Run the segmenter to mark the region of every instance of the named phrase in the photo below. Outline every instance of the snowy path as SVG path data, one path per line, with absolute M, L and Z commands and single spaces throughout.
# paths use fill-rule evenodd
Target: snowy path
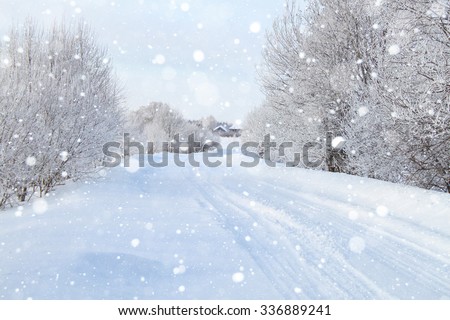
M 37 299 L 63 298 L 82 299 L 152 299 L 246 299 L 364 299 L 379 298 L 450 299 L 450 199 L 448 195 L 345 175 L 293 169 L 259 167 L 248 169 L 238 167 L 226 168 L 179 168 L 172 166 L 161 169 L 145 167 L 132 174 L 122 168 L 111 170 L 103 179 L 93 182 L 72 184 L 59 189 L 47 199 L 48 208 L 40 202 L 25 206 L 22 210 L 13 209 L 0 214 L 0 298 Z

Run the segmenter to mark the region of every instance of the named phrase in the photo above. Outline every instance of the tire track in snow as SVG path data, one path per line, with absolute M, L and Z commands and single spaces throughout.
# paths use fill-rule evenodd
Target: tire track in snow
M 321 297 L 331 298 L 336 297 L 339 290 L 343 295 L 339 298 L 344 299 L 357 297 L 370 298 L 391 298 L 390 295 L 377 286 L 377 284 L 347 262 L 344 256 L 339 253 L 339 249 L 335 244 L 328 236 L 326 231 L 319 228 L 295 221 L 292 217 L 281 210 L 261 204 L 253 209 L 247 207 L 244 202 L 249 201 L 238 194 L 236 198 L 224 197 L 225 201 L 236 202 L 240 202 L 240 204 L 233 203 L 242 210 L 248 212 L 254 217 L 258 217 L 267 221 L 266 225 L 275 224 L 280 227 L 276 234 L 282 234 L 289 235 L 288 243 L 290 247 L 300 246 L 304 256 L 304 269 L 308 270 L 307 274 L 313 281 L 313 288 L 324 286 L 323 292 L 312 291 L 312 295 L 307 298 L 317 297 Z M 324 256 L 327 258 L 325 262 L 321 263 Z M 285 259 L 292 259 L 286 256 Z
M 327 203 L 321 203 L 282 187 L 272 187 L 270 194 L 261 194 L 261 188 L 252 186 L 247 188 L 256 200 L 270 204 L 266 199 L 278 198 L 285 201 L 278 201 L 277 206 L 283 206 L 285 210 L 291 217 L 300 218 L 304 224 L 314 228 L 322 225 L 322 233 L 328 230 L 337 229 L 336 235 L 349 239 L 360 229 L 367 239 L 367 243 L 376 242 L 380 235 L 393 244 L 389 246 L 374 246 L 366 247 L 364 255 L 378 258 L 372 264 L 377 264 L 386 271 L 382 272 L 376 268 L 371 269 L 357 261 L 355 268 L 365 267 L 365 272 L 372 277 L 381 275 L 381 280 L 386 276 L 386 272 L 403 275 L 408 274 L 417 284 L 417 291 L 428 291 L 422 294 L 429 297 L 431 293 L 438 298 L 450 295 L 450 286 L 448 280 L 449 264 L 447 260 L 424 248 L 390 233 L 366 224 L 356 224 L 348 219 L 334 213 L 339 206 L 337 202 L 333 208 Z M 293 199 L 299 199 L 300 208 L 295 210 L 291 207 L 286 208 L 286 203 Z M 347 251 L 348 241 L 341 241 L 341 251 Z M 412 288 L 408 288 L 401 296 L 405 298 L 411 298 L 411 296 L 403 296 L 410 293 Z M 332 217 L 332 225 L 328 228 L 321 220 L 329 221 Z M 442 270 L 436 270 L 431 267 L 437 264 L 442 264 Z M 303 214 L 304 210 L 314 212 L 314 219 L 308 214 Z M 341 203 L 348 208 L 356 209 L 347 203 Z M 341 240 L 336 238 L 330 241 L 336 244 Z M 270 186 L 266 181 L 257 182 Z M 338 273 L 337 278 L 344 275 Z M 298 211 L 293 214 L 293 210 Z
M 270 207 L 263 207 L 263 214 L 236 203 L 237 199 L 231 199 L 224 195 L 232 190 L 224 189 L 211 184 L 206 188 L 197 183 L 196 186 L 200 191 L 203 197 L 208 203 L 218 213 L 226 228 L 234 231 L 236 241 L 250 253 L 261 269 L 265 272 L 279 292 L 288 298 L 340 298 L 344 299 L 354 297 L 356 292 L 358 297 L 372 298 L 376 297 L 389 298 L 389 296 L 362 274 L 344 261 L 343 257 L 333 257 L 341 261 L 333 269 L 333 274 L 337 274 L 346 278 L 345 273 L 339 267 L 343 265 L 353 274 L 339 284 L 334 281 L 340 277 L 328 275 L 330 268 L 318 268 L 324 251 L 329 251 L 327 256 L 332 256 L 332 252 L 337 252 L 331 242 L 314 228 L 310 229 L 295 222 L 286 215 Z M 257 232 L 250 230 L 252 241 L 245 241 L 241 230 L 250 229 L 249 227 L 254 221 L 258 222 Z M 268 239 L 278 239 L 277 249 Z M 301 293 L 294 293 L 295 284 L 302 289 Z M 281 248 L 282 252 L 274 257 L 274 253 Z M 301 247 L 301 257 L 295 247 Z M 239 195 L 241 200 L 249 200 Z M 293 244 L 293 235 L 297 235 Z M 311 260 L 315 260 L 317 264 L 313 264 Z M 234 226 L 240 226 L 236 231 Z M 354 282 L 355 277 L 360 281 Z M 262 253 L 265 258 L 261 257 Z

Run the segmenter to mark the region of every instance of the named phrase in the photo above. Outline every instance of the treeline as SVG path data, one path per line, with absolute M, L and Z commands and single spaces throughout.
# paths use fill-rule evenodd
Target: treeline
M 261 85 L 266 97 L 264 105 L 252 112 L 247 119 L 244 139 L 258 141 L 268 132 L 274 141 L 294 141 L 294 151 L 301 151 L 304 144 L 311 142 L 325 143 L 327 131 L 344 138 L 346 142 L 342 150 L 325 149 L 317 150 L 314 155 L 323 159 L 322 169 L 341 172 L 450 192 L 450 66 L 450 39 L 449 2 L 432 0 L 378 0 L 310 0 L 305 11 L 300 11 L 294 1 L 288 1 L 284 13 L 275 22 L 271 31 L 267 33 L 263 64 L 259 68 Z
M 210 141 L 218 141 L 221 139 L 212 131 L 218 124 L 216 120 L 213 116 L 206 117 L 199 120 L 186 120 L 181 113 L 166 103 L 160 102 L 150 102 L 147 106 L 143 106 L 134 111 L 128 112 L 125 129 L 130 135 L 133 140 L 141 143 L 146 147 L 148 142 L 152 142 L 153 149 L 146 152 L 155 153 L 168 150 L 163 150 L 164 143 L 171 143 L 178 134 L 179 142 L 188 141 L 189 135 L 193 134 L 196 142 L 200 142 L 201 146 Z
M 42 197 L 54 187 L 69 178 L 76 180 L 92 173 L 103 159 L 102 146 L 105 142 L 116 139 L 121 127 L 122 118 L 120 89 L 112 73 L 112 67 L 107 50 L 97 44 L 93 32 L 83 22 L 73 27 L 57 23 L 50 29 L 46 30 L 29 21 L 23 25 L 12 28 L 9 34 L 3 37 L 0 48 L 0 208 L 28 199 L 37 192 Z

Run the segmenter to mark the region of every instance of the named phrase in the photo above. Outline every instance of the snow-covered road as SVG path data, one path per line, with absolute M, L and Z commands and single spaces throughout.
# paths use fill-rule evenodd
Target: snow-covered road
M 142 168 L 133 173 L 121 168 L 110 169 L 101 179 L 84 183 L 78 182 L 60 188 L 45 200 L 2 212 L 0 218 L 0 298 L 5 299 L 172 299 L 391 299 L 450 299 L 450 195 L 345 175 L 290 168 L 269 168 L 263 165 L 249 169 L 239 167 L 199 168 L 171 166 L 164 168 Z

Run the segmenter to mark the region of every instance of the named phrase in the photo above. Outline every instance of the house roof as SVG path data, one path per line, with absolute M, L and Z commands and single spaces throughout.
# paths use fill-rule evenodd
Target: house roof
M 217 127 L 213 129 L 213 131 L 217 131 L 221 130 L 225 132 L 228 132 L 229 130 L 228 128 L 222 125 L 221 125 L 217 126 Z

